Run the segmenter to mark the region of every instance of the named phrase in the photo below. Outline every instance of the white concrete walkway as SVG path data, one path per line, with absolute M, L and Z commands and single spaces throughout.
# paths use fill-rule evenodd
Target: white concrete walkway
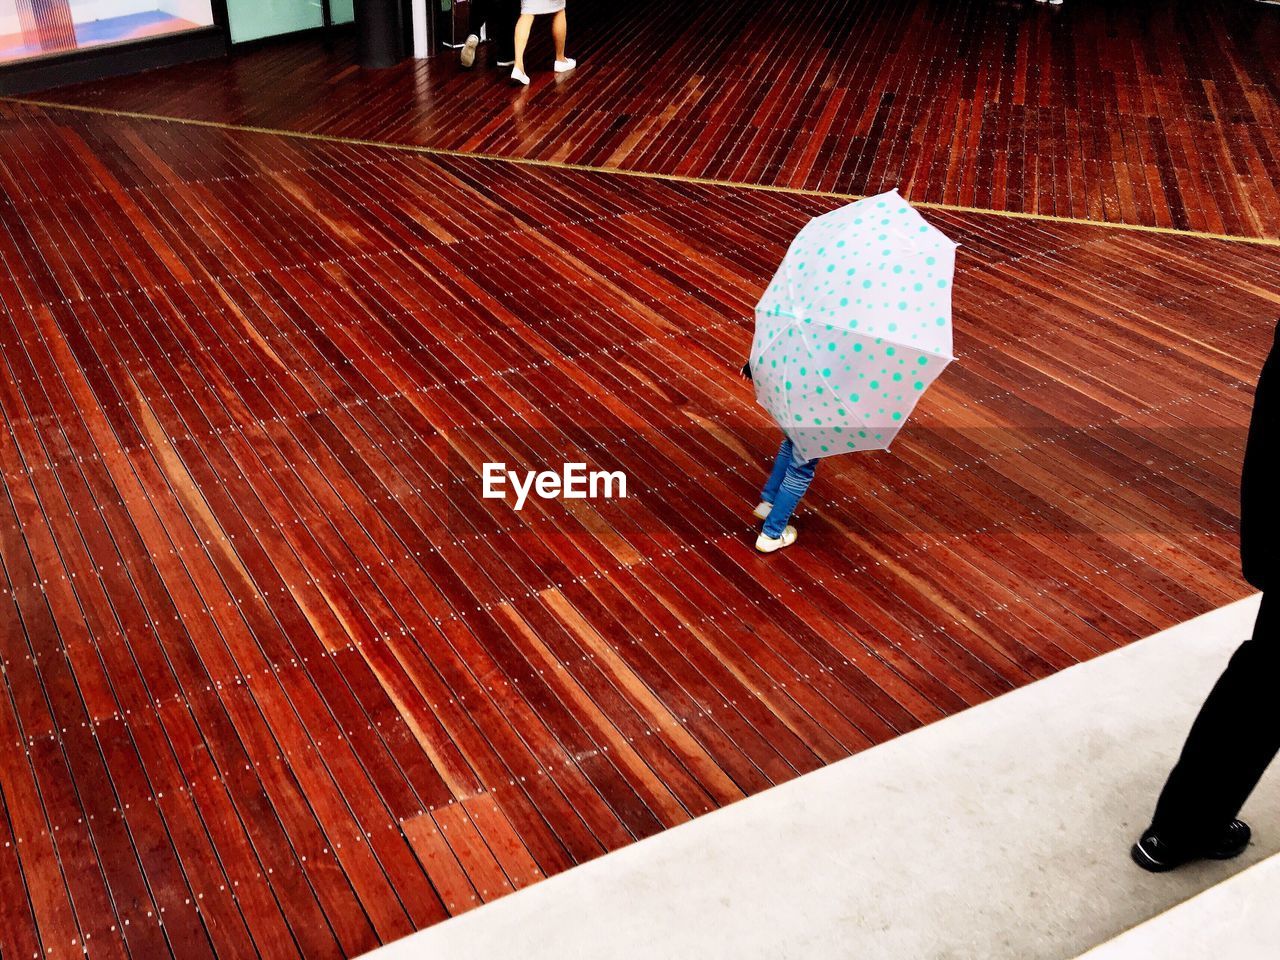
M 1082 956 L 1079 960 L 1226 960 L 1270 960 L 1280 954 L 1280 856 L 1273 856 L 1161 915 Z
M 378 951 L 377 959 L 637 960 L 643 958 L 850 960 L 1054 960 L 1076 956 L 1189 898 L 1280 848 L 1280 775 L 1269 778 L 1246 810 L 1257 830 L 1256 844 L 1236 862 L 1201 864 L 1162 877 L 1145 874 L 1128 861 L 1128 846 L 1146 823 L 1152 802 L 1196 710 L 1235 646 L 1248 635 L 1258 605 L 1256 596 L 1077 667 L 553 878 Z

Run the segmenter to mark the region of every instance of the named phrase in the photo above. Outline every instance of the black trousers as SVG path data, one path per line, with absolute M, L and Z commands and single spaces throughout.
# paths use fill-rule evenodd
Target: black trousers
M 503 62 L 514 61 L 514 36 L 516 23 L 520 13 L 520 0 L 471 0 L 470 6 L 468 34 L 479 35 L 482 26 L 487 26 L 487 35 L 495 44 L 495 60 Z
M 1280 595 L 1265 592 L 1252 638 L 1238 649 L 1207 699 L 1193 725 L 1181 755 L 1160 796 L 1151 827 L 1173 844 L 1195 844 L 1209 837 L 1236 816 L 1280 748 L 1280 700 L 1275 693 L 1280 676 Z

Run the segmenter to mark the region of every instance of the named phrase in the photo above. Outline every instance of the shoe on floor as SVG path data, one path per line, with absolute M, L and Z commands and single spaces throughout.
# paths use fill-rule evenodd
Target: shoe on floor
M 798 535 L 795 527 L 788 525 L 779 537 L 775 538 L 768 537 L 762 532 L 758 537 L 755 544 L 755 549 L 759 552 L 765 554 L 775 552 L 791 545 L 796 541 Z
M 557 60 L 554 65 L 554 69 L 556 73 L 565 73 L 571 71 L 576 68 L 577 64 L 576 60 L 569 58 L 562 60 Z
M 1229 823 L 1204 846 L 1184 846 L 1172 844 L 1149 828 L 1131 850 L 1131 857 L 1137 865 L 1150 872 L 1157 873 L 1169 871 L 1188 863 L 1203 859 L 1226 860 L 1239 856 L 1249 845 L 1251 838 L 1251 828 L 1245 823 L 1237 818 Z
M 460 65 L 464 68 L 472 68 L 475 62 L 477 49 L 480 41 L 477 35 L 472 34 L 468 36 L 461 50 L 460 57 Z
M 513 68 L 511 75 L 511 80 L 524 86 L 528 86 L 530 83 L 530 78 L 526 73 L 518 68 Z
M 753 511 L 753 515 L 757 518 L 763 520 L 767 519 L 772 510 L 772 504 L 766 501 L 761 501 Z

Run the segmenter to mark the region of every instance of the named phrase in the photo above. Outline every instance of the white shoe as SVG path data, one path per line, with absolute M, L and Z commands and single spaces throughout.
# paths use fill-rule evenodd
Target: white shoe
M 461 50 L 460 57 L 460 65 L 464 68 L 468 69 L 473 67 L 475 61 L 477 49 L 480 41 L 477 35 L 472 34 L 468 36 Z
M 500 68 L 510 67 L 514 67 L 514 60 L 510 61 L 497 61 L 495 65 Z
M 576 68 L 577 64 L 576 60 L 569 58 L 562 60 L 557 60 L 554 65 L 554 71 L 557 73 L 565 73 L 571 71 Z
M 526 73 L 518 68 L 513 68 L 511 78 L 515 82 L 527 87 L 530 83 L 530 79 Z
M 796 541 L 798 535 L 794 526 L 788 525 L 779 537 L 771 538 L 762 533 L 758 537 L 755 544 L 755 549 L 759 552 L 765 554 L 775 552 L 791 545 Z
M 754 510 L 753 513 L 756 518 L 763 520 L 767 519 L 772 510 L 772 504 L 766 501 L 761 501 Z

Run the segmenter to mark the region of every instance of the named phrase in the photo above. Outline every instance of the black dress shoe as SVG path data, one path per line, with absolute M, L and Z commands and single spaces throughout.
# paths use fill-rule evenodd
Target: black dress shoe
M 1171 843 L 1149 828 L 1131 850 L 1131 857 L 1137 865 L 1150 872 L 1156 873 L 1169 871 L 1192 861 L 1203 859 L 1228 860 L 1240 855 L 1249 845 L 1251 838 L 1251 828 L 1245 823 L 1237 818 L 1229 823 L 1206 843 L 1199 844 Z

